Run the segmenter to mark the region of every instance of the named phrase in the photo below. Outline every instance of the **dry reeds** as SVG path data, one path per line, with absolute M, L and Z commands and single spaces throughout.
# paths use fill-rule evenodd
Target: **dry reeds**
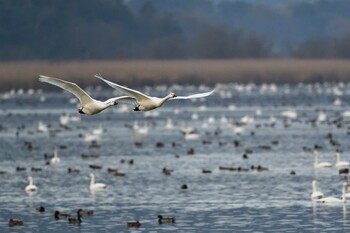
M 233 82 L 253 82 L 260 83 L 264 82 L 289 83 L 323 81 L 349 81 L 350 73 L 350 60 L 301 60 L 288 59 L 238 60 L 168 60 L 164 61 L 156 60 L 100 61 L 60 61 L 56 62 L 48 61 L 0 62 L 0 85 L 1 89 L 15 88 L 39 87 L 38 76 L 41 74 L 57 77 L 79 83 L 82 86 L 99 82 L 92 76 L 97 73 L 101 73 L 107 79 L 128 85 L 136 86 L 146 84 L 175 83 L 190 83 L 197 84 L 202 83 L 209 84 Z

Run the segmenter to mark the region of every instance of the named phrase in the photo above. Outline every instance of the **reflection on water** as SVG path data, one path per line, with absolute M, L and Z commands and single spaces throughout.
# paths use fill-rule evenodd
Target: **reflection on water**
M 126 109 L 118 106 L 94 116 L 78 116 L 73 105 L 68 102 L 70 95 L 66 93 L 46 93 L 46 102 L 41 102 L 41 94 L 13 96 L 3 102 L 0 114 L 0 170 L 6 173 L 1 175 L 0 206 L 0 232 L 127 232 L 126 222 L 139 220 L 142 226 L 132 231 L 139 232 L 229 232 L 252 231 L 260 232 L 350 231 L 346 205 L 324 205 L 310 202 L 311 181 L 316 178 L 320 189 L 328 196 L 339 196 L 343 178 L 335 167 L 315 171 L 313 167 L 314 157 L 310 151 L 315 145 L 319 146 L 320 158 L 335 164 L 335 149 L 343 149 L 342 159 L 347 160 L 349 148 L 349 120 L 341 115 L 348 109 L 349 97 L 346 85 L 322 85 L 280 86 L 269 91 L 269 86 L 221 86 L 214 96 L 202 100 L 167 103 L 153 114 L 129 111 L 132 107 Z M 54 220 L 54 210 L 69 212 L 74 217 L 79 208 L 95 210 L 93 216 L 83 217 L 81 226 L 69 225 L 67 220 Z M 96 181 L 107 184 L 106 190 L 89 192 L 90 172 L 95 173 Z M 44 154 L 51 155 L 56 146 L 61 162 L 55 166 L 45 165 Z M 29 174 L 33 179 L 39 191 L 28 195 L 24 190 Z M 159 224 L 156 217 L 160 214 L 177 218 L 175 224 Z M 24 226 L 13 229 L 6 226 L 9 218 L 24 220 Z M 341 106 L 333 105 L 335 88 L 343 90 Z M 280 114 L 291 106 L 295 108 L 296 118 L 284 117 Z M 185 137 L 181 131 L 186 125 L 186 132 L 196 129 L 196 137 Z M 116 94 L 96 91 L 102 99 Z M 194 90 L 176 87 L 174 91 L 188 93 Z M 88 140 L 85 135 L 95 135 L 96 144 Z M 40 213 L 35 210 L 40 206 L 45 206 L 46 212 Z M 169 176 L 162 172 L 164 168 L 173 170 Z M 118 174 L 107 172 L 108 168 L 118 169 Z M 16 171 L 16 166 L 25 167 L 27 171 Z M 68 173 L 68 168 L 77 169 L 79 173 Z M 101 165 L 102 169 L 91 169 L 90 165 Z M 43 169 L 37 172 L 31 171 L 31 167 Z M 329 143 L 329 133 L 336 144 Z M 181 189 L 182 184 L 187 184 L 188 190 Z M 322 109 L 322 120 L 317 119 Z M 257 169 L 258 165 L 269 170 Z M 63 122 L 61 113 L 66 113 Z M 38 121 L 42 130 L 38 131 Z M 250 121 L 243 124 L 242 119 Z M 203 173 L 203 169 L 212 173 Z M 297 175 L 290 175 L 293 170 Z

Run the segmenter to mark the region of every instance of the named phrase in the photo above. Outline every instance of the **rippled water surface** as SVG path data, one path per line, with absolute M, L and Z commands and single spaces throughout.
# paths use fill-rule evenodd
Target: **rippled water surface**
M 338 174 L 338 168 L 313 170 L 314 158 L 309 148 L 319 145 L 320 160 L 335 163 L 335 149 L 343 149 L 342 160 L 349 160 L 349 127 L 350 119 L 342 114 L 349 109 L 349 85 L 340 84 L 320 85 L 277 86 L 233 85 L 218 86 L 215 94 L 203 100 L 193 101 L 171 101 L 157 110 L 147 113 L 133 112 L 131 106 L 118 105 L 95 116 L 78 115 L 75 104 L 68 102 L 72 95 L 68 93 L 42 93 L 26 94 L 2 93 L 0 116 L 0 169 L 1 173 L 0 206 L 0 232 L 221 232 L 319 232 L 350 231 L 350 208 L 345 205 L 325 205 L 312 203 L 310 199 L 312 179 L 318 180 L 318 187 L 326 195 L 341 196 L 341 188 L 344 176 Z M 70 225 L 67 220 L 54 220 L 54 210 L 65 211 L 74 215 L 79 208 L 94 210 L 94 215 L 82 218 L 81 225 Z M 88 174 L 95 173 L 96 181 L 108 184 L 105 190 L 92 192 L 88 189 L 90 181 Z M 57 166 L 45 165 L 44 154 L 53 155 L 56 146 L 61 162 Z M 197 130 L 199 138 L 187 141 L 180 131 L 185 125 Z M 39 190 L 33 194 L 27 194 L 24 190 L 27 184 L 26 179 L 30 174 Z M 104 99 L 117 94 L 108 89 L 103 91 L 95 90 L 89 91 L 94 97 Z M 176 223 L 159 225 L 157 219 L 158 214 L 176 217 Z M 94 145 L 84 137 L 100 127 L 104 129 Z M 80 117 L 80 121 L 71 121 L 65 125 L 60 124 L 59 118 L 64 113 L 72 117 Z M 288 119 L 280 114 L 293 106 L 297 113 L 296 119 Z M 190 87 L 183 88 L 177 87 L 173 90 L 181 95 L 201 91 Z M 10 218 L 23 220 L 24 226 L 10 228 L 7 223 Z M 126 222 L 139 220 L 141 224 L 140 228 L 126 228 Z M 49 129 L 44 132 L 37 132 L 38 121 L 43 122 Z M 113 167 L 126 176 L 115 176 L 106 170 Z M 240 123 L 243 116 L 251 116 L 251 122 L 244 124 Z M 162 168 L 174 169 L 170 176 L 163 174 Z M 232 124 L 239 125 L 243 131 L 235 134 Z M 93 154 L 99 157 L 83 159 L 80 154 Z M 326 121 L 318 120 L 320 110 L 326 114 Z M 80 173 L 72 174 L 67 172 L 68 168 L 80 169 Z M 266 171 L 251 169 L 252 165 L 266 167 Z M 43 214 L 35 211 L 38 206 L 44 206 L 46 210 Z M 327 137 L 330 133 L 337 144 L 332 146 Z M 242 170 L 231 171 L 219 169 L 219 167 L 231 167 Z M 164 95 L 167 90 L 155 90 L 154 95 Z M 88 165 L 100 165 L 103 169 L 93 170 Z M 246 150 L 252 150 L 247 159 L 242 159 Z M 27 171 L 16 171 L 16 167 L 25 167 Z M 32 167 L 43 169 L 38 172 L 31 171 Z M 337 98 L 341 101 L 341 105 L 333 104 Z M 181 189 L 182 184 L 187 184 L 188 190 Z M 141 131 L 146 126 L 147 134 Z M 203 173 L 203 169 L 213 172 Z M 290 175 L 293 170 L 297 175 Z

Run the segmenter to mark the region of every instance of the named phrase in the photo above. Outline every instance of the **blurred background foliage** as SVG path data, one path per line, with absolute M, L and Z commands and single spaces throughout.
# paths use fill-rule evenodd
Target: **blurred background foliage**
M 350 58 L 350 0 L 287 1 L 269 1 L 189 0 L 88 0 L 81 1 L 73 0 L 0 0 L 0 59 L 4 61 L 13 60 L 73 60 L 106 59 L 213 59 L 290 57 L 295 58 Z

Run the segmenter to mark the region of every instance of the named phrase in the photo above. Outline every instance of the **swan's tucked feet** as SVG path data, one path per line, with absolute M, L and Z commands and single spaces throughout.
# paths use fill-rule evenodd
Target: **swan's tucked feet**
M 139 106 L 138 106 L 136 107 L 135 107 L 134 111 L 140 111 Z
M 83 111 L 83 107 L 82 107 L 78 109 L 78 112 L 81 114 L 85 114 Z

